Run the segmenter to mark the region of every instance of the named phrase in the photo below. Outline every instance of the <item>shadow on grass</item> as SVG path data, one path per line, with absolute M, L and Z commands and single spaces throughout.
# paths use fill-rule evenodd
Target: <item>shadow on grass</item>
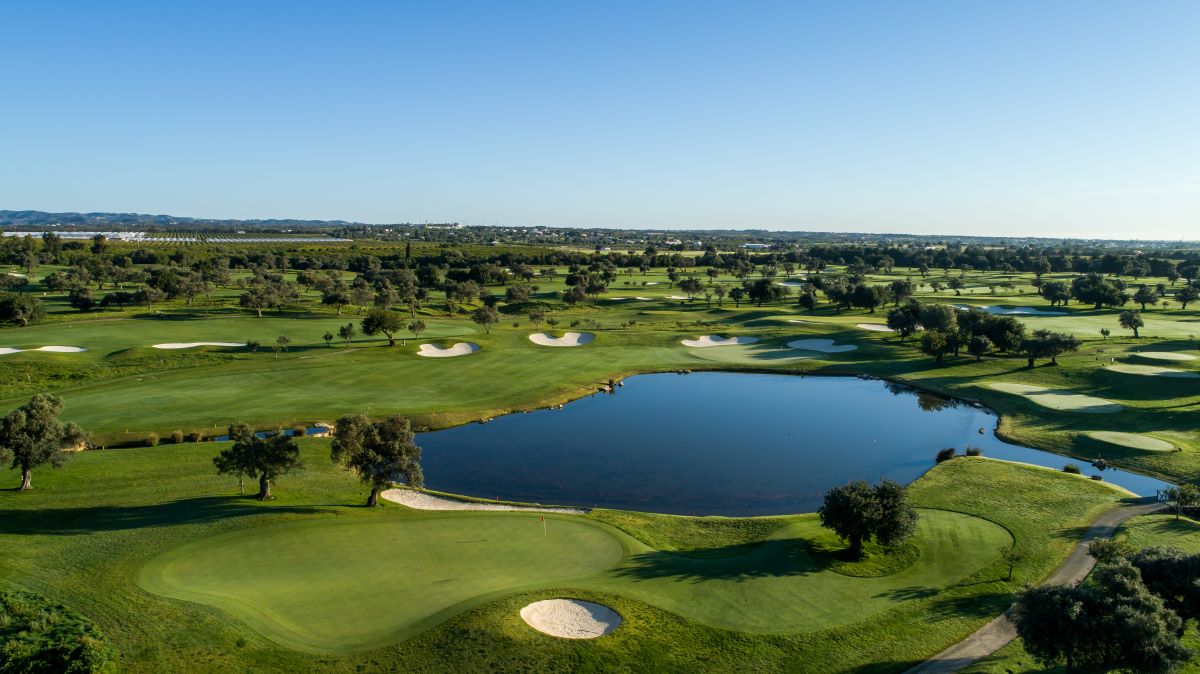
M 668 578 L 697 583 L 714 579 L 739 581 L 758 578 L 800 576 L 823 571 L 826 567 L 814 559 L 809 542 L 799 539 L 789 539 L 691 551 L 685 556 L 655 551 L 631 556 L 625 564 L 611 572 L 618 577 L 642 580 Z
M 267 506 L 249 497 L 233 496 L 212 496 L 184 499 L 158 504 L 139 506 L 109 506 L 8 511 L 0 520 L 0 533 L 20 535 L 71 535 L 212 522 L 233 517 L 252 515 L 312 514 L 324 512 L 323 508 L 308 506 Z

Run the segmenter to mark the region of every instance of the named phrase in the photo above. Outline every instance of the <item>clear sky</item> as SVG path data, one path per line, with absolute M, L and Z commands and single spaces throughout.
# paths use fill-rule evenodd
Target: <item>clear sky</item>
M 204 217 L 287 217 L 385 222 L 457 221 L 469 224 L 730 228 L 1200 239 L 1200 1 L 953 0 L 946 2 L 346 2 L 57 2 L 6 0 L 0 4 L 0 208 L 168 213 Z

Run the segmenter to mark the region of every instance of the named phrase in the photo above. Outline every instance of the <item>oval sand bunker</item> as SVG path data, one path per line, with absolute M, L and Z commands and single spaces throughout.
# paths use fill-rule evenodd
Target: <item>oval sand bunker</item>
M 694 348 L 701 348 L 734 345 L 746 345 L 758 342 L 759 338 L 755 337 L 741 336 L 729 338 L 724 338 L 717 335 L 706 335 L 695 339 L 685 339 L 680 341 L 683 345 Z
M 1115 364 L 1105 368 L 1111 371 L 1132 375 L 1190 379 L 1200 378 L 1200 373 L 1185 370 L 1181 370 L 1158 366 L 1127 364 Z
M 469 355 L 481 349 L 477 344 L 469 343 L 459 342 L 448 348 L 442 348 L 433 344 L 421 344 L 417 355 L 425 357 L 442 358 Z
M 539 332 L 528 336 L 529 340 L 541 346 L 562 347 L 571 347 L 585 345 L 594 341 L 594 335 L 590 333 L 567 332 L 561 337 L 556 337 L 544 332 Z
M 873 323 L 859 323 L 855 326 L 864 330 L 879 332 L 886 332 L 890 333 L 895 331 L 883 324 Z
M 520 614 L 523 620 L 534 629 L 552 636 L 571 639 L 591 639 L 606 635 L 615 630 L 622 622 L 621 616 L 607 606 L 581 600 L 563 599 L 552 599 L 532 603 L 521 609 Z
M 1093 431 L 1086 434 L 1090 438 L 1118 446 L 1146 451 L 1161 452 L 1174 451 L 1175 447 L 1170 443 L 1154 437 L 1132 433 L 1104 431 Z
M 152 348 L 166 350 L 189 349 L 204 346 L 227 347 L 240 347 L 245 345 L 244 343 L 224 342 L 183 342 L 179 343 L 164 343 L 152 345 Z

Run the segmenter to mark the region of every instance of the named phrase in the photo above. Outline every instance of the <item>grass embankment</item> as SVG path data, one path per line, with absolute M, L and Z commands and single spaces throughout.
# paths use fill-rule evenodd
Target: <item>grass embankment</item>
M 1014 584 L 1042 577 L 1056 565 L 1080 526 L 1115 501 L 1118 493 L 1103 485 L 1048 471 L 966 457 L 939 465 L 914 485 L 913 498 L 925 510 L 916 559 L 893 574 L 864 578 L 838 573 L 819 547 L 823 535 L 812 515 L 752 520 L 709 521 L 601 511 L 590 517 L 547 516 L 550 537 L 542 534 L 538 515 L 526 513 L 419 513 L 398 506 L 362 509 L 363 487 L 328 462 L 328 441 L 304 440 L 306 471 L 279 479 L 277 499 L 264 505 L 238 495 L 231 479 L 215 476 L 210 460 L 220 446 L 212 443 L 83 453 L 59 470 L 38 470 L 33 493 L 0 492 L 0 575 L 10 583 L 62 602 L 93 619 L 108 636 L 129 671 L 198 671 L 252 669 L 257 671 L 482 670 L 621 669 L 787 669 L 802 660 L 832 671 L 861 666 L 897 671 L 960 638 L 1002 609 Z M 616 607 L 627 621 L 613 636 L 585 644 L 555 640 L 524 627 L 513 606 L 562 594 L 595 599 Z M 997 548 L 1011 540 L 1035 550 L 1007 584 Z M 141 589 L 145 586 L 196 601 L 168 599 Z M 15 484 L 17 476 L 5 471 L 0 478 Z

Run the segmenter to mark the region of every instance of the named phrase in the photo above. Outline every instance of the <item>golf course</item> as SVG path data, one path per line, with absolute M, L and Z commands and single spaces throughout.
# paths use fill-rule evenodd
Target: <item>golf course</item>
M 1040 289 L 1079 273 L 824 264 L 789 272 L 769 253 L 756 264 L 744 253 L 643 256 L 615 263 L 604 253 L 516 246 L 465 248 L 467 262 L 435 245 L 363 244 L 254 246 L 275 265 L 239 263 L 204 280 L 212 264 L 231 264 L 223 251 L 197 244 L 190 263 L 136 261 L 87 293 L 130 293 L 101 307 L 59 277 L 82 277 L 83 260 L 150 256 L 130 243 L 10 272 L 24 279 L 13 293 L 41 308 L 37 320 L 0 328 L 0 404 L 12 411 L 42 393 L 61 399 L 61 419 L 87 435 L 72 451 L 26 469 L 16 460 L 0 479 L 15 489 L 0 491 L 0 571 L 5 589 L 61 605 L 102 634 L 106 664 L 122 671 L 326 671 L 789 670 L 902 672 L 962 640 L 1008 608 L 1016 591 L 1042 582 L 1064 563 L 1091 523 L 1105 513 L 1157 496 L 1158 488 L 1125 489 L 1119 475 L 1154 477 L 1162 487 L 1189 482 L 1200 469 L 1200 368 L 1195 305 L 1148 308 L 1137 337 L 1120 325 L 1121 307 L 1047 303 Z M 370 482 L 362 465 L 345 460 L 353 415 L 396 420 L 428 446 L 426 488 L 453 482 L 453 465 L 473 472 L 464 491 L 407 501 L 382 488 L 413 489 L 412 466 Z M 858 551 L 811 510 L 842 482 L 900 477 L 912 524 L 897 543 L 868 536 Z M 554 637 L 522 615 L 527 606 L 550 600 L 575 600 L 610 622 L 583 637 Z M 296 452 L 276 474 L 222 466 L 253 442 Z M 1039 452 L 1038 467 L 988 456 L 1002 444 Z M 997 327 L 1025 335 L 1009 344 L 969 338 Z M 1019 640 L 975 667 L 1023 658 Z M 1166 287 L 1165 302 L 1182 287 L 1161 276 L 1136 281 Z M 172 274 L 198 284 L 187 291 L 163 281 Z M 1155 514 L 1124 525 L 1132 541 L 1143 526 Z M 459 447 L 438 434 L 471 430 Z M 545 486 L 558 497 L 528 511 Z M 905 448 L 883 462 L 877 445 Z M 655 455 L 673 442 L 680 455 Z M 559 615 L 547 607 L 537 625 Z

